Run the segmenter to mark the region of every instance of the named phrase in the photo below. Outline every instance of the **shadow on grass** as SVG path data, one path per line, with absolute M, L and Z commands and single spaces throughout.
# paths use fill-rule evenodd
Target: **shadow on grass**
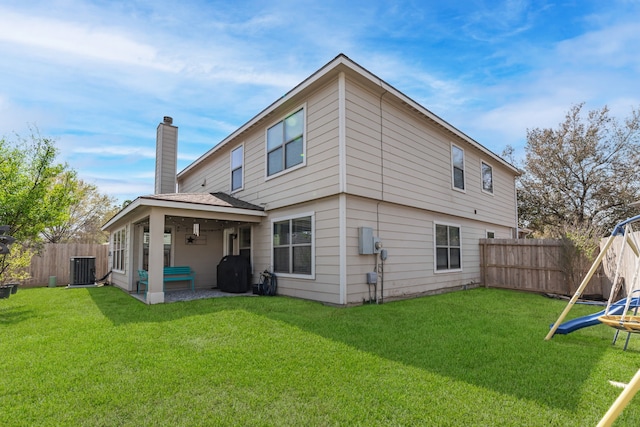
M 33 311 L 22 307 L 12 306 L 4 307 L 0 304 L 0 325 L 4 325 L 6 326 L 20 323 L 26 321 L 34 316 Z
M 212 304 L 213 300 L 196 300 L 185 302 L 178 302 L 163 304 L 149 305 L 132 297 L 117 287 L 105 286 L 104 287 L 86 288 L 93 301 L 103 314 L 107 318 L 115 325 L 131 323 L 162 322 L 169 322 L 181 318 L 215 312 L 226 309 L 224 304 Z
M 341 342 L 361 351 L 501 393 L 512 395 L 520 399 L 529 399 L 551 407 L 574 411 L 578 406 L 582 388 L 591 371 L 606 351 L 602 338 L 586 335 L 559 336 L 550 342 L 544 341 L 550 319 L 554 319 L 564 306 L 536 295 L 497 290 L 479 289 L 384 304 L 345 308 L 328 307 L 317 303 L 281 297 L 271 298 L 224 298 L 148 306 L 132 299 L 122 292 L 90 288 L 89 293 L 102 312 L 115 324 L 138 322 L 166 322 L 183 317 L 239 309 L 285 323 L 334 341 Z
M 335 309 L 321 321 L 310 321 L 304 313 L 285 317 L 274 313 L 264 313 L 270 317 L 274 317 L 327 338 L 340 341 L 360 350 L 484 388 L 530 400 L 552 407 L 575 410 L 578 406 L 584 383 L 607 349 L 607 344 L 599 338 L 575 334 L 571 336 L 559 336 L 550 342 L 544 341 L 550 320 L 555 318 L 564 305 L 549 302 L 541 296 L 504 291 L 479 289 L 386 304 L 382 306 L 365 306 L 348 309 Z

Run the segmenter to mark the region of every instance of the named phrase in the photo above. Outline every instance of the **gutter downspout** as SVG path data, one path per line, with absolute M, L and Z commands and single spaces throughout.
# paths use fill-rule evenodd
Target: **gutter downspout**
M 383 117 L 383 98 L 389 92 L 384 88 L 382 80 L 379 80 L 380 87 L 384 90 L 380 96 L 379 101 L 380 131 L 380 174 L 381 196 L 379 201 L 376 206 L 376 232 L 378 237 L 380 237 L 379 204 L 384 201 L 384 151 L 383 146 L 384 142 L 383 133 L 384 128 Z M 380 303 L 384 303 L 384 261 L 380 259 L 381 263 L 378 263 L 379 254 L 376 254 L 376 266 L 379 267 L 381 287 L 380 292 Z M 376 290 L 376 302 L 378 302 L 377 289 Z

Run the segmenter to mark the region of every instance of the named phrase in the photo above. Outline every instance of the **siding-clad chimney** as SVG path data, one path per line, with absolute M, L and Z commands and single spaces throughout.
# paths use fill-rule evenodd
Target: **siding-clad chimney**
M 162 123 L 159 124 L 157 129 L 156 150 L 155 187 L 154 194 L 176 193 L 177 158 L 178 127 L 172 125 L 173 120 L 170 116 L 165 116 Z

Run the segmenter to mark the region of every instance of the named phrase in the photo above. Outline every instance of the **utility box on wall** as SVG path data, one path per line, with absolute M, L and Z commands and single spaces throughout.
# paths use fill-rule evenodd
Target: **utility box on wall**
M 373 254 L 374 252 L 373 233 L 373 229 L 369 227 L 359 227 L 359 254 Z
M 374 237 L 373 233 L 373 229 L 369 227 L 359 227 L 359 254 L 363 255 L 374 254 L 379 253 L 380 247 L 379 243 L 380 241 L 379 237 Z M 378 243 L 378 245 L 375 244 Z
M 372 285 L 377 284 L 378 277 L 377 272 L 367 272 L 366 275 L 367 284 Z

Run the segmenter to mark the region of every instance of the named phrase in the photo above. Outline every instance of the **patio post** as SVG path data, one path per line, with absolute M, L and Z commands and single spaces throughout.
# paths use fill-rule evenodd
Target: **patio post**
M 164 263 L 164 237 L 165 215 L 159 208 L 152 208 L 149 219 L 149 251 L 148 274 L 149 280 L 147 296 L 147 304 L 164 303 L 163 275 Z

